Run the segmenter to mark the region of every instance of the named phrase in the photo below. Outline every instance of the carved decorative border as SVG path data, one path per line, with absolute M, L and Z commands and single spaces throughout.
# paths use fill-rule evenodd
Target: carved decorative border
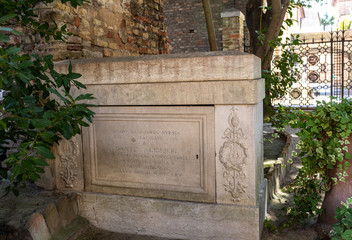
M 237 115 L 237 110 L 233 107 L 230 114 L 228 118 L 229 127 L 224 131 L 224 137 L 225 141 L 220 149 L 219 154 L 219 159 L 223 166 L 225 170 L 223 175 L 226 180 L 224 184 L 225 190 L 227 192 L 231 195 L 231 201 L 238 202 L 242 196 L 246 191 L 247 186 L 246 179 L 247 178 L 244 169 L 245 165 L 246 167 L 248 156 L 248 149 L 243 142 L 245 138 L 242 128 L 239 125 L 239 119 Z
M 69 140 L 65 140 L 60 142 L 57 149 L 58 149 L 58 153 L 57 153 L 60 158 L 60 168 L 59 172 L 61 180 L 64 182 L 64 186 L 67 188 L 74 188 L 74 182 L 76 181 L 77 177 L 77 164 L 79 153 L 79 147 L 76 141 L 75 141 L 71 139 Z

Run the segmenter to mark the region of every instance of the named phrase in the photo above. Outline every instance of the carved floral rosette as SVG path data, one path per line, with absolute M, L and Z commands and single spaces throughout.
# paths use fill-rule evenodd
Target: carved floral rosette
M 77 178 L 77 164 L 79 153 L 79 147 L 76 141 L 75 141 L 71 139 L 69 140 L 65 140 L 60 142 L 57 148 L 57 153 L 60 159 L 59 172 L 61 180 L 64 182 L 64 186 L 67 188 L 72 188 L 74 187 L 74 183 Z
M 247 186 L 246 179 L 246 175 L 244 169 L 247 163 L 248 155 L 248 149 L 243 142 L 245 138 L 242 128 L 239 125 L 239 119 L 237 115 L 237 109 L 232 108 L 230 114 L 228 118 L 229 127 L 224 131 L 224 138 L 225 140 L 219 151 L 219 159 L 225 169 L 223 175 L 225 179 L 224 187 L 226 192 L 228 192 L 231 196 L 231 201 L 238 202 L 242 196 L 246 191 Z

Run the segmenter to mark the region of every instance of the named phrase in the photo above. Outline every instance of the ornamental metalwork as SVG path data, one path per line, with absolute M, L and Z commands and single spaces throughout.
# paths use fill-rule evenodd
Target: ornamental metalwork
M 281 105 L 305 109 L 315 108 L 318 101 L 329 101 L 331 95 L 339 99 L 348 97 L 352 97 L 352 31 L 341 31 L 326 33 L 319 39 L 303 39 L 301 43 L 295 47 L 295 51 L 303 62 L 301 63 L 296 63 L 295 68 L 299 71 L 296 77 L 297 81 L 292 86 L 286 95 L 281 98 L 274 101 L 274 105 L 282 104 Z M 273 60 L 273 68 L 278 57 L 274 55 Z
M 328 37 L 318 39 L 304 39 L 299 46 L 295 47 L 295 51 L 301 59 L 303 63 L 297 63 L 295 67 L 298 70 L 297 81 L 283 98 L 275 100 L 274 105 L 279 103 L 282 105 L 305 109 L 314 108 L 318 101 L 329 101 L 331 95 L 339 99 L 348 97 L 352 97 L 352 32 L 340 31 L 329 33 Z

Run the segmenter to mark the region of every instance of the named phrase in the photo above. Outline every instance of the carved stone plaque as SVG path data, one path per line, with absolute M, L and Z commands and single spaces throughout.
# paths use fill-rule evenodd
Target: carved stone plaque
M 213 135 L 214 129 L 214 107 L 101 107 L 93 110 L 96 114 L 92 126 L 84 132 L 84 141 L 86 181 L 86 190 L 93 191 L 173 199 L 195 201 L 205 201 L 210 202 L 215 201 L 215 194 L 214 139 Z

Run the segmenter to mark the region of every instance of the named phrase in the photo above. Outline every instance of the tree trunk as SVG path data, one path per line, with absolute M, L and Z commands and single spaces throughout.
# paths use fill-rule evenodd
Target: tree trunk
M 203 5 L 206 21 L 207 28 L 208 34 L 208 38 L 210 47 L 210 51 L 216 51 L 217 49 L 216 41 L 215 32 L 212 15 L 211 8 L 209 0 L 203 0 Z
M 271 63 L 274 51 L 274 49 L 271 45 L 271 42 L 277 38 L 280 32 L 283 22 L 285 18 L 288 7 L 290 3 L 290 0 L 268 0 L 268 5 L 272 10 L 268 10 L 264 13 L 262 9 L 262 0 L 249 0 L 247 4 L 246 15 L 246 20 L 247 24 L 250 34 L 251 46 L 253 49 L 253 53 L 261 59 L 262 67 L 262 71 L 267 70 L 271 71 Z M 267 113 L 269 108 L 273 109 L 270 101 L 266 101 L 266 106 L 264 106 L 264 114 Z M 261 42 L 258 38 L 257 30 L 265 34 L 265 38 Z M 266 93 L 268 93 L 269 89 L 266 89 Z

